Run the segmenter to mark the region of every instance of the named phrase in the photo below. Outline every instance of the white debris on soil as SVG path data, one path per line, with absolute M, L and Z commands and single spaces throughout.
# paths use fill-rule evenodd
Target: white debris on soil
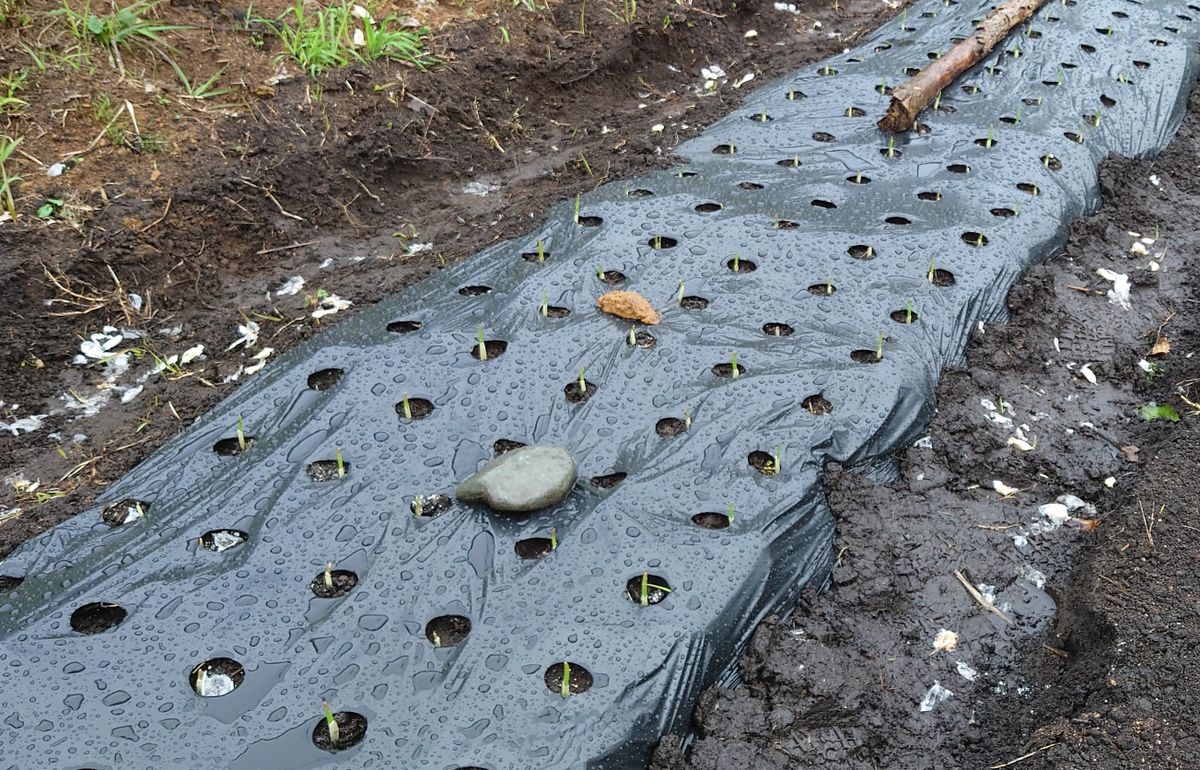
M 53 163 L 47 169 L 47 176 L 52 177 L 57 177 L 62 175 L 66 169 L 65 163 Z
M 270 347 L 265 347 L 258 351 L 252 358 L 256 363 L 246 366 L 244 370 L 244 374 L 251 375 L 256 373 L 266 365 L 266 359 L 273 355 L 274 349 Z
M 476 181 L 471 181 L 463 186 L 462 191 L 463 194 L 481 197 L 485 197 L 491 193 L 499 189 L 499 185 L 495 184 L 486 184 Z
M 433 244 L 429 242 L 424 243 L 417 243 L 409 244 L 407 250 L 407 255 L 413 255 L 424 252 L 429 251 L 433 249 Z
M 736 80 L 732 85 L 735 89 L 739 88 L 743 85 L 753 80 L 755 76 L 754 73 L 747 73 Z
M 74 356 L 73 363 L 77 365 L 84 365 L 109 358 L 115 354 L 111 352 L 125 341 L 140 338 L 143 333 L 133 330 L 120 330 L 112 326 L 104 326 L 100 332 L 91 334 L 80 346 L 81 354 Z
M 1097 384 L 1097 378 L 1095 374 L 1091 369 L 1089 364 L 1085 364 L 1079 367 L 1079 372 L 1085 380 L 1092 384 Z
M 131 306 L 135 311 L 140 312 L 142 309 L 144 302 L 143 298 L 140 294 L 134 293 L 128 293 L 127 298 Z
M 335 294 L 328 294 L 321 298 L 318 304 L 318 308 L 311 313 L 312 319 L 319 319 L 325 316 L 337 313 L 350 307 L 353 303 L 350 301 L 342 299 Z
M 754 39 L 759 35 L 755 29 L 749 29 L 744 34 L 744 38 L 749 39 Z
M 799 13 L 797 6 L 794 3 L 774 2 L 774 10 L 795 14 Z
M 961 677 L 969 682 L 975 681 L 978 676 L 978 671 L 964 661 L 956 661 L 955 667 L 957 672 Z
M 144 385 L 138 385 L 126 389 L 121 393 L 120 402 L 124 404 L 128 403 L 132 401 L 144 391 Z
M 331 256 L 325 259 L 318 265 L 318 269 L 325 269 L 331 266 L 334 260 Z
M 225 349 L 229 351 L 239 346 L 245 346 L 247 349 L 257 343 L 260 331 L 260 327 L 258 323 L 254 321 L 248 321 L 238 325 L 237 330 L 240 336 Z
M 703 91 L 711 92 L 716 90 L 721 80 L 728 78 L 726 73 L 720 65 L 711 64 L 701 69 L 701 75 L 703 83 L 702 88 Z
M 1131 285 L 1128 275 L 1101 268 L 1096 271 L 1098 276 L 1107 281 L 1112 282 L 1113 286 L 1107 293 L 1110 303 L 1118 305 L 1124 309 L 1131 309 L 1130 296 Z
M 306 280 L 301 276 L 297 275 L 290 278 L 285 282 L 274 292 L 276 296 L 292 296 L 297 294 L 304 286 Z
M 210 550 L 221 552 L 241 544 L 245 540 L 241 536 L 227 531 L 217 531 L 211 535 L 211 543 Z
M 932 437 L 929 434 L 920 438 L 912 444 L 914 448 L 933 449 Z
M 1046 576 L 1041 571 L 1027 565 L 1024 565 L 1017 570 L 1019 575 L 1039 589 L 1044 589 L 1046 582 Z
M 934 636 L 933 645 L 935 652 L 949 651 L 957 648 L 959 639 L 959 635 L 955 632 L 946 629 L 942 629 Z
M 936 705 L 948 699 L 953 696 L 953 692 L 950 690 L 941 686 L 936 679 L 934 683 L 928 690 L 919 705 L 919 712 L 929 712 L 933 710 Z
M 999 480 L 993 480 L 992 485 L 995 491 L 1004 497 L 1010 497 L 1016 495 L 1020 490 L 1017 488 L 1012 487 Z
M 40 429 L 43 425 L 45 418 L 49 415 L 43 414 L 36 414 L 17 419 L 9 423 L 0 422 L 0 430 L 7 430 L 14 436 L 24 433 L 29 433 Z

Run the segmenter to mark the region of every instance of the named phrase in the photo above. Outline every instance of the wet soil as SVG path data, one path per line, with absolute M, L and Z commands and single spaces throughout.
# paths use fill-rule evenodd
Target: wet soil
M 851 469 L 829 466 L 824 479 L 837 520 L 836 567 L 824 592 L 808 591 L 791 617 L 770 619 L 756 631 L 738 668 L 744 687 L 707 690 L 695 711 L 696 741 L 685 751 L 678 737 L 665 738 L 652 765 L 659 770 L 714 770 L 718 768 L 1073 768 L 1196 767 L 1200 714 L 1195 640 L 1200 633 L 1200 561 L 1195 544 L 1200 528 L 1200 437 L 1197 433 L 1197 331 L 1200 195 L 1194 161 L 1200 151 L 1200 96 L 1193 92 L 1189 116 L 1173 144 L 1156 160 L 1109 159 L 1102 170 L 1103 209 L 1073 226 L 1064 252 L 1028 273 L 1009 294 L 1010 323 L 987 326 L 970 341 L 967 369 L 944 373 L 929 439 L 897 455 L 896 481 L 877 485 Z M 1098 268 L 1129 274 L 1133 284 L 1130 309 L 1110 303 Z M 1141 419 L 1138 408 L 1149 403 L 1172 405 L 1181 421 Z M 1142 253 L 1132 232 L 1154 239 Z
M 671 149 L 735 107 L 753 85 L 844 48 L 896 10 L 878 0 L 800 1 L 794 14 L 763 0 L 744 2 L 643 0 L 629 25 L 595 3 L 564 2 L 536 12 L 519 3 L 398 4 L 396 10 L 431 28 L 426 47 L 442 63 L 426 70 L 394 63 L 361 64 L 310 79 L 280 53 L 280 43 L 238 5 L 163 3 L 154 20 L 191 27 L 170 33 L 174 59 L 194 82 L 224 67 L 217 84 L 231 91 L 211 100 L 189 100 L 162 57 L 144 49 L 123 51 L 123 76 L 105 49 L 78 44 L 63 28 L 51 0 L 27 0 L 20 14 L 0 23 L 0 72 L 26 71 L 25 108 L 0 114 L 0 134 L 24 137 L 7 170 L 24 178 L 15 188 L 18 218 L 0 225 L 0 424 L 45 415 L 39 428 L 0 430 L 0 554 L 92 504 L 101 491 L 289 346 L 496 240 L 520 234 L 535 226 L 549 206 L 612 179 L 672 165 Z M 102 363 L 73 364 L 82 343 L 109 325 L 117 332 L 108 354 L 128 353 L 128 370 Z M 699 70 L 715 63 L 729 73 L 714 92 L 705 92 Z M 281 0 L 255 2 L 252 15 L 273 17 L 289 5 Z M 59 215 L 43 221 L 33 214 L 49 197 L 65 201 Z M 82 149 L 62 176 L 48 177 L 47 167 Z M 39 72 L 26 49 L 54 53 Z M 738 90 L 732 83 L 748 73 L 757 81 Z

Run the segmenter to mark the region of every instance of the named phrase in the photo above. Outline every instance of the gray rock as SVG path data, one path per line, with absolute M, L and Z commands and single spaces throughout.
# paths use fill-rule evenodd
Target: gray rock
M 511 450 L 488 462 L 484 467 L 460 484 L 456 490 L 456 498 L 468 502 L 483 502 L 495 510 L 509 512 L 528 512 L 551 506 L 565 498 L 576 479 L 577 465 L 569 451 L 558 447 L 539 445 L 532 445 Z

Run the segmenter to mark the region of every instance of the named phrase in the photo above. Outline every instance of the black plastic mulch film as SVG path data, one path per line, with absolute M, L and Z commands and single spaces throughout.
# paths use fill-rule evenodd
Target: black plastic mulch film
M 1021 272 L 1063 243 L 1068 223 L 1097 205 L 1097 163 L 1110 152 L 1144 156 L 1162 148 L 1179 124 L 1196 71 L 1197 5 L 1152 0 L 1055 0 L 943 96 L 916 132 L 891 143 L 874 128 L 892 85 L 926 64 L 991 3 L 932 0 L 917 3 L 858 48 L 758 89 L 743 107 L 679 149 L 689 166 L 601 188 L 555 208 L 543 229 L 443 272 L 294 349 L 111 488 L 103 504 L 30 542 L 4 563 L 0 613 L 0 732 L 3 768 L 487 768 L 641 768 L 663 732 L 686 731 L 696 695 L 713 681 L 731 682 L 737 655 L 761 617 L 790 607 L 801 587 L 828 575 L 833 522 L 818 480 L 823 461 L 849 462 L 882 479 L 893 473 L 888 454 L 916 439 L 930 416 L 939 369 L 957 362 L 975 324 L 1002 317 L 1006 291 Z M 493 455 L 499 441 L 563 445 L 577 457 L 582 476 L 565 502 L 526 519 L 453 502 L 453 487 Z M 619 282 L 664 310 L 661 325 L 639 328 L 597 312 L 595 298 Z M 320 749 L 322 701 L 366 719 L 365 737 L 346 721 L 338 753 Z M 645 573 L 671 589 L 644 606 L 626 586 Z M 591 397 L 575 404 L 564 395 L 583 368 Z M 486 361 L 472 355 L 481 325 L 492 350 Z M 663 419 L 685 421 L 680 435 L 658 435 Z M 562 697 L 563 660 L 570 663 L 569 697 Z M 145 516 L 120 523 L 136 500 Z

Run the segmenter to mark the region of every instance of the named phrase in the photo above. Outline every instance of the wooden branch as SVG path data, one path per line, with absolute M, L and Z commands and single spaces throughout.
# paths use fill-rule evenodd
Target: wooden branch
M 1011 33 L 1013 28 L 1025 21 L 1044 4 L 1047 0 L 1008 0 L 999 6 L 978 25 L 973 35 L 953 46 L 950 51 L 904 83 L 894 88 L 887 112 L 878 123 L 879 129 L 891 133 L 900 133 L 912 129 L 919 114 L 947 87 L 964 72 L 976 64 Z

